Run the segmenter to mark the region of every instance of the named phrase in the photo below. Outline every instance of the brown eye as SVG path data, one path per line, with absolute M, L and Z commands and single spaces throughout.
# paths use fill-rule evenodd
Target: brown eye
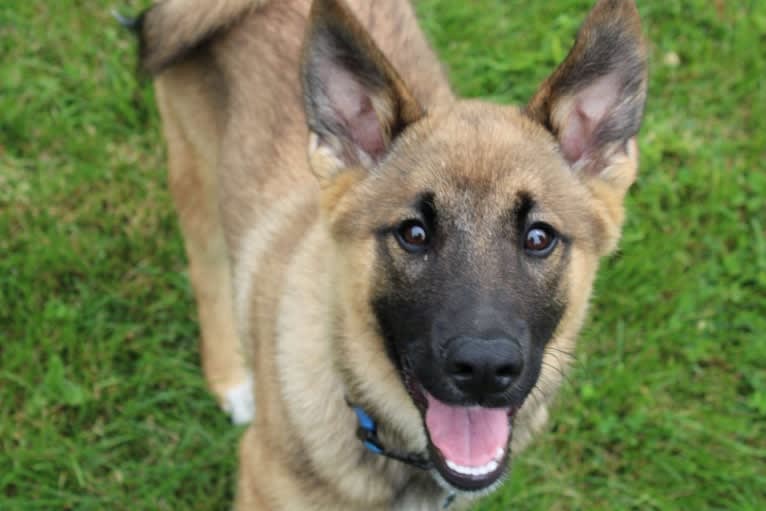
M 426 227 L 418 220 L 407 220 L 398 227 L 396 232 L 397 238 L 402 248 L 409 252 L 421 252 L 428 248 L 430 241 Z
M 542 223 L 535 223 L 526 231 L 524 245 L 525 251 L 530 255 L 540 257 L 544 257 L 550 254 L 555 246 L 558 238 L 556 233 L 550 225 Z

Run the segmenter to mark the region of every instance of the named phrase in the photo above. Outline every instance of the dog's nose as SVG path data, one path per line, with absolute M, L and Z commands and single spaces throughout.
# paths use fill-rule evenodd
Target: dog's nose
M 449 376 L 458 388 L 475 399 L 479 401 L 507 390 L 513 382 L 522 372 L 524 363 L 520 346 L 516 341 L 505 338 L 498 338 L 490 339 L 467 337 L 458 337 L 451 340 L 447 346 L 446 357 L 446 369 Z

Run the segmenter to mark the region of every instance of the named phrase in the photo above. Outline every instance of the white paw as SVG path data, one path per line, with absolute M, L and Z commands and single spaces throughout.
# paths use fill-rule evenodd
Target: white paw
M 232 422 L 237 425 L 247 424 L 253 420 L 255 413 L 254 386 L 251 374 L 244 382 L 228 389 L 225 393 L 222 405 L 223 410 L 230 415 Z

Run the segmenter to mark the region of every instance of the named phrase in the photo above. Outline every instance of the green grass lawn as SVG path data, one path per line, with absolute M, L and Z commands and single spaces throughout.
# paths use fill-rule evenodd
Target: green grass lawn
M 206 393 L 198 365 L 197 326 L 179 231 L 165 182 L 164 153 L 151 87 L 134 79 L 134 41 L 109 18 L 112 2 L 92 0 L 6 0 L 0 3 L 0 510 L 221 510 L 231 500 L 238 434 Z M 514 474 L 504 490 L 477 506 L 481 510 L 766 510 L 766 24 L 766 1 L 638 0 L 651 46 L 651 88 L 641 139 L 642 173 L 628 200 L 629 214 L 620 253 L 603 263 L 588 326 L 581 337 L 576 363 L 547 432 L 515 462 Z M 523 2 L 519 0 L 422 0 L 418 7 L 428 34 L 446 62 L 458 92 L 505 102 L 521 102 L 565 54 L 590 0 Z M 136 12 L 145 2 L 125 2 L 125 12 Z

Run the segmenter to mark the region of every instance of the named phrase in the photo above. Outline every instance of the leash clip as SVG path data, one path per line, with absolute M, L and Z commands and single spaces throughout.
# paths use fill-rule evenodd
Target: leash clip
M 363 444 L 367 450 L 375 454 L 384 456 L 415 467 L 422 470 L 428 470 L 432 468 L 431 461 L 419 455 L 409 454 L 404 454 L 387 450 L 383 446 L 378 437 L 377 428 L 374 421 L 361 407 L 353 405 L 347 399 L 347 403 L 354 412 L 357 418 L 358 424 L 356 435 Z
M 370 451 L 376 454 L 384 454 L 384 450 L 378 438 L 376 425 L 369 415 L 368 415 L 359 407 L 351 406 L 357 417 L 358 425 L 356 435 L 366 448 Z

